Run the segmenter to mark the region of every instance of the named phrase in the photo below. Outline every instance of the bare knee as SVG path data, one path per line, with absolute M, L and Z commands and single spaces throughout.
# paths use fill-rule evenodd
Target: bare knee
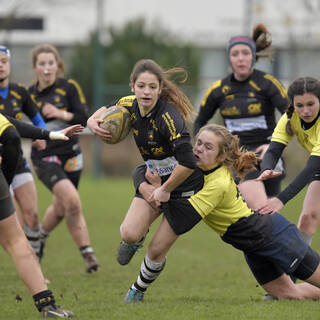
M 81 206 L 80 199 L 77 197 L 71 197 L 67 199 L 66 199 L 64 204 L 65 210 L 65 214 L 70 217 L 71 216 L 77 216 L 81 214 Z
M 315 233 L 317 229 L 318 225 L 318 220 L 319 220 L 317 211 L 315 210 L 310 210 L 312 211 L 304 212 L 302 213 L 300 217 L 298 226 L 300 230 L 306 233 L 311 236 L 313 236 Z
M 135 243 L 140 241 L 143 236 L 136 230 L 132 227 L 121 225 L 120 230 L 120 232 L 122 240 L 128 243 Z

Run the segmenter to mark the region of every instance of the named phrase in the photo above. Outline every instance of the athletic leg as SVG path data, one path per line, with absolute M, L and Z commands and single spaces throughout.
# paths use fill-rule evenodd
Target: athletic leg
M 119 264 L 124 265 L 128 264 L 131 260 L 136 251 L 141 247 L 144 241 L 150 225 L 152 224 L 155 219 L 159 216 L 160 212 L 159 208 L 155 209 L 150 206 L 143 198 L 134 197 L 125 218 L 122 223 L 120 228 L 120 232 L 122 241 L 118 250 L 117 260 Z
M 0 221 L 0 242 L 3 247 L 11 256 L 17 271 L 19 275 L 33 296 L 35 304 L 39 312 L 41 312 L 44 317 L 59 317 L 72 318 L 73 312 L 56 307 L 54 297 L 51 291 L 48 289 L 38 261 L 32 249 L 27 240 L 15 214 L 14 214 Z
M 299 218 L 298 227 L 305 239 L 310 243 L 312 237 L 315 233 L 318 227 L 320 220 L 320 204 L 319 200 L 320 188 L 320 181 L 312 181 L 309 186 L 304 200 L 303 207 L 302 211 Z
M 166 255 L 169 250 L 178 237 L 170 226 L 165 216 L 163 218 L 149 246 L 147 255 L 141 265 L 140 272 L 136 282 L 132 285 L 127 294 L 123 302 L 136 302 L 143 301 L 143 296 L 148 287 L 158 278 L 165 266 L 166 260 Z
M 25 233 L 29 242 L 35 252 L 39 257 L 40 251 L 40 236 L 39 231 L 38 208 L 38 201 L 36 188 L 33 179 L 22 184 L 14 189 L 14 195 L 22 214 L 25 226 Z M 25 174 L 19 175 L 17 177 L 24 175 Z
M 263 285 L 262 286 L 268 293 L 280 299 L 316 299 L 316 300 L 320 299 L 320 289 L 313 285 L 305 282 L 303 283 L 295 284 L 288 275 L 284 274 L 278 278 Z M 319 275 L 317 281 L 320 280 Z M 310 282 L 313 280 L 309 278 Z M 318 273 L 320 274 L 320 268 Z
M 87 268 L 86 271 L 90 273 L 93 271 L 97 271 L 99 266 L 90 243 L 89 235 L 85 219 L 82 212 L 82 208 L 80 198 L 77 190 L 72 182 L 68 179 L 62 179 L 55 184 L 53 188 L 54 197 L 54 207 L 58 202 L 63 208 L 64 216 L 66 220 L 67 226 L 69 230 L 72 237 L 80 250 L 81 253 L 87 264 Z M 59 208 L 53 207 L 52 213 L 56 218 L 57 222 L 61 216 L 56 216 Z

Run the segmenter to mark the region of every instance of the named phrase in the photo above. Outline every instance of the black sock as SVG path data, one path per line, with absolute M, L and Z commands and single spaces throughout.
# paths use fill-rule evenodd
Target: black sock
M 44 307 L 50 305 L 55 305 L 55 300 L 53 295 L 51 291 L 49 290 L 45 290 L 33 295 L 34 303 L 40 313 Z

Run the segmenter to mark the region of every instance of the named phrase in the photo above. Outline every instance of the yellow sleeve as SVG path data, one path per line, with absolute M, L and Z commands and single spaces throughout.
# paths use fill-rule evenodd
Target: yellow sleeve
M 2 135 L 2 134 L 8 127 L 13 126 L 11 123 L 6 117 L 1 114 L 0 115 L 0 135 Z
M 320 123 L 318 123 L 317 126 L 315 133 L 316 138 L 316 142 L 314 146 L 311 151 L 310 155 L 315 156 L 320 156 Z
M 126 96 L 121 98 L 121 99 L 115 104 L 123 107 L 131 107 L 133 103 L 133 102 L 136 98 L 136 96 L 134 95 L 129 95 L 131 96 Z
M 286 127 L 287 121 L 288 119 L 286 114 L 283 114 L 278 123 L 277 124 L 277 125 L 273 132 L 271 141 L 273 141 L 281 143 L 287 146 L 290 141 L 292 138 L 293 137 L 286 132 Z

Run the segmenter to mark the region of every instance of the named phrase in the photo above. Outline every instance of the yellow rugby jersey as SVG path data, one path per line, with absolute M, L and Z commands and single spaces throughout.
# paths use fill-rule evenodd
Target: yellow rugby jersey
M 188 199 L 188 200 L 194 208 L 201 216 L 207 225 L 216 231 L 221 237 L 224 234 L 229 226 L 237 221 L 241 218 L 250 216 L 253 212 L 247 205 L 241 196 L 238 190 L 230 171 L 227 167 L 223 166 L 204 174 L 204 186 L 200 191 Z
M 13 126 L 11 123 L 6 117 L 1 114 L 0 115 L 0 135 L 2 135 L 2 134 L 8 127 Z
M 294 133 L 297 137 L 297 139 L 303 148 L 308 151 L 312 155 L 316 156 L 320 156 L 320 117 L 311 128 L 307 129 L 303 129 L 301 125 L 301 120 L 298 114 L 294 110 L 291 120 L 291 126 Z M 285 113 L 280 119 L 273 133 L 271 141 L 279 142 L 287 146 L 293 136 L 290 136 L 286 131 L 286 126 L 288 118 Z

